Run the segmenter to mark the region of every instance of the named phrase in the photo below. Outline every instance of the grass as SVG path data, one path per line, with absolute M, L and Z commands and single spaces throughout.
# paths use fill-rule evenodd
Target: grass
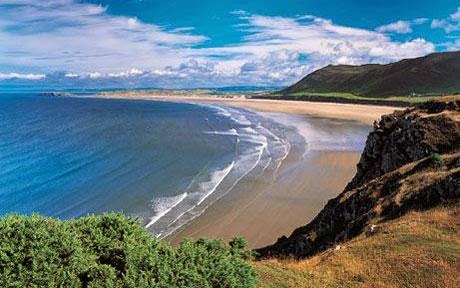
M 370 236 L 363 235 L 343 244 L 339 250 L 332 249 L 306 260 L 268 260 L 252 263 L 259 275 L 260 287 L 432 287 L 460 287 L 460 277 L 458 273 L 460 269 L 460 204 L 451 207 L 437 208 L 424 212 L 412 212 L 399 219 L 393 220 L 380 225 L 377 234 Z
M 322 97 L 335 98 L 347 100 L 373 101 L 379 101 L 394 102 L 392 101 L 411 103 L 419 103 L 431 100 L 438 96 L 403 96 L 381 97 L 369 97 L 356 95 L 351 93 L 333 92 L 326 93 L 304 92 L 300 93 L 295 93 L 289 94 L 286 96 L 299 97 Z M 285 95 L 279 94 L 272 94 L 271 96 L 283 96 Z

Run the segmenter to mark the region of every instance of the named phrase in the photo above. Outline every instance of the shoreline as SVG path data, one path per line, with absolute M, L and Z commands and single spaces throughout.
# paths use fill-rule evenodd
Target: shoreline
M 280 113 L 271 113 L 257 112 L 261 117 L 265 117 L 285 126 L 296 127 L 296 135 L 305 141 L 290 142 L 291 146 L 289 153 L 283 160 L 275 178 L 247 177 L 240 182 L 228 193 L 208 207 L 200 216 L 185 224 L 171 234 L 163 238 L 175 247 L 184 238 L 198 239 L 203 238 L 218 238 L 227 242 L 236 236 L 240 236 L 248 241 L 248 248 L 253 249 L 263 247 L 274 243 L 280 236 L 289 235 L 297 228 L 312 220 L 321 210 L 328 200 L 337 196 L 355 174 L 361 151 L 369 126 L 358 122 Z M 353 137 L 362 138 L 362 144 L 356 147 Z
M 328 200 L 337 196 L 355 173 L 355 165 L 361 154 L 357 152 L 341 151 L 314 151 L 309 153 L 308 158 L 304 163 L 297 163 L 293 162 L 285 164 L 276 180 L 272 183 L 251 182 L 247 180 L 238 185 L 242 186 L 233 190 L 207 208 L 203 214 L 184 225 L 179 229 L 163 239 L 175 246 L 185 238 L 197 239 L 202 238 L 219 238 L 227 242 L 236 236 L 240 236 L 248 241 L 248 248 L 253 249 L 273 244 L 278 238 L 284 235 L 289 235 L 297 228 L 312 220 L 324 206 Z
M 109 93 L 100 93 L 93 97 L 98 98 L 113 99 L 166 101 L 171 102 L 200 103 L 213 104 L 234 107 L 247 108 L 261 112 L 273 112 L 300 115 L 305 115 L 317 117 L 356 121 L 367 124 L 371 124 L 383 115 L 392 113 L 393 111 L 403 109 L 391 106 L 382 106 L 359 104 L 333 103 L 327 102 L 318 102 L 287 100 L 255 99 L 250 99 L 243 97 L 198 96 L 190 95 L 160 95 L 148 93 L 134 92 L 130 92 L 120 93 L 113 92 Z
M 210 104 L 242 108 L 255 111 L 263 117 L 274 118 L 276 122 L 289 126 L 295 126 L 306 142 L 303 147 L 293 147 L 283 163 L 275 180 L 269 181 L 253 178 L 245 179 L 234 189 L 208 207 L 204 212 L 163 239 L 176 246 L 183 238 L 218 238 L 228 241 L 238 235 L 249 241 L 249 248 L 253 249 L 272 244 L 281 236 L 291 234 L 293 230 L 312 220 L 323 207 L 329 199 L 336 197 L 354 175 L 361 151 L 342 149 L 339 142 L 345 135 L 352 140 L 365 137 L 366 133 L 357 133 L 348 127 L 358 127 L 362 130 L 369 128 L 371 123 L 382 115 L 394 111 L 395 107 L 388 107 L 348 104 L 320 103 L 279 100 L 266 100 L 238 98 L 224 98 L 197 96 L 154 96 L 135 93 L 129 96 L 122 94 L 97 95 L 96 98 L 104 98 L 177 102 L 197 104 Z M 336 142 L 328 148 L 320 143 L 314 143 L 323 136 Z M 312 129 L 314 135 L 304 135 L 301 130 L 304 124 L 307 129 Z M 334 130 L 342 131 L 346 129 L 345 134 L 333 134 Z M 277 115 L 282 119 L 276 119 Z

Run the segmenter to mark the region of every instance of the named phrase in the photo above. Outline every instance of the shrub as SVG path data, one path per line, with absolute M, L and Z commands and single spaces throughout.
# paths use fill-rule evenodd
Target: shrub
M 244 259 L 249 260 L 253 260 L 256 256 L 256 252 L 252 250 L 245 250 L 245 249 L 248 244 L 248 243 L 244 238 L 240 237 L 235 237 L 229 242 L 230 248 L 231 253 L 237 255 L 241 256 Z
M 175 249 L 165 243 L 154 238 L 136 221 L 119 214 L 108 214 L 100 216 L 90 216 L 68 221 L 62 221 L 35 215 L 29 217 L 14 215 L 0 218 L 0 287 L 230 287 L 255 287 L 257 283 L 255 272 L 244 260 L 245 251 L 240 247 L 237 254 L 234 247 L 230 247 L 219 240 L 184 241 Z
M 444 163 L 443 159 L 441 155 L 437 153 L 435 153 L 431 155 L 431 160 L 434 166 L 440 168 L 438 167 L 442 167 L 444 164 Z

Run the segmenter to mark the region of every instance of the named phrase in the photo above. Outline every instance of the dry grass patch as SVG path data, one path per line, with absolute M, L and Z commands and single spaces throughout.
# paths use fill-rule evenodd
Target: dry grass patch
M 269 260 L 252 263 L 260 275 L 260 287 L 460 287 L 460 277 L 458 273 L 460 269 L 460 203 L 450 207 L 438 208 L 423 212 L 411 212 L 399 219 L 393 220 L 380 225 L 378 233 L 370 237 L 362 235 L 341 245 L 340 249 L 330 249 L 318 255 L 305 260 Z

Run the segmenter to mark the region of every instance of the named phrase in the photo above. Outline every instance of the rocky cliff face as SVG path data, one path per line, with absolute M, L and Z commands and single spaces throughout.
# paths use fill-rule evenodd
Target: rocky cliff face
M 374 131 L 370 133 L 355 176 L 339 196 L 331 200 L 327 204 L 314 220 L 305 226 L 297 229 L 288 237 L 283 236 L 273 245 L 259 249 L 260 257 L 307 257 L 366 231 L 371 226 L 385 220 L 398 217 L 412 209 L 427 209 L 443 203 L 457 202 L 460 198 L 460 97 L 452 97 L 427 103 L 385 116 L 379 122 L 374 124 Z
M 449 152 L 460 147 L 460 124 L 456 116 L 460 108 L 460 95 L 458 98 L 452 97 L 442 101 L 433 101 L 421 104 L 417 107 L 410 108 L 405 111 L 399 111 L 392 114 L 383 116 L 380 121 L 374 123 L 374 130 L 368 136 L 365 148 L 357 167 L 357 173 L 350 183 L 346 186 L 345 191 L 356 188 L 373 179 L 386 173 L 394 170 L 403 165 L 423 158 L 429 156 L 435 152 L 440 154 Z

